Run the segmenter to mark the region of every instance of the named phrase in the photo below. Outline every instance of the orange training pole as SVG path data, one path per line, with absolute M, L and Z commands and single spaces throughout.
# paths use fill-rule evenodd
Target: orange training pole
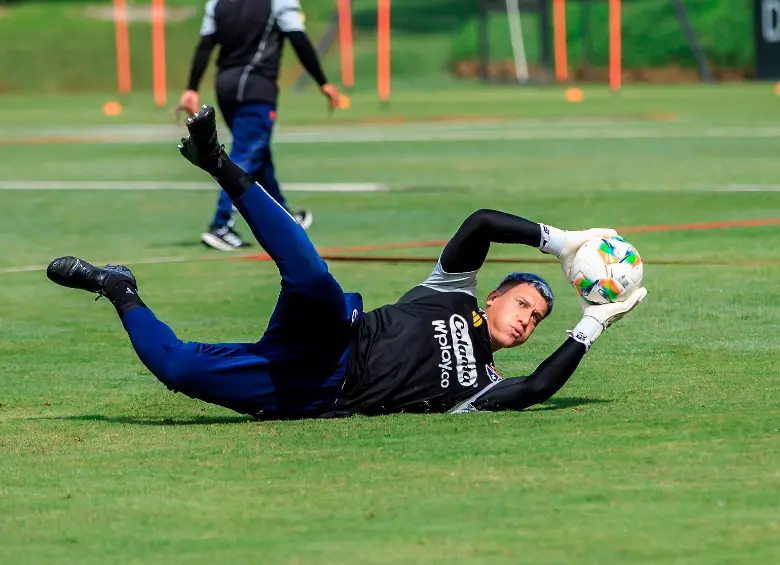
M 555 48 L 554 52 L 556 77 L 559 82 L 565 82 L 568 78 L 567 47 L 566 32 L 565 0 L 553 0 L 553 20 L 554 40 Z
M 345 88 L 350 88 L 354 86 L 354 72 L 353 49 L 351 4 L 351 0 L 338 0 L 339 43 L 340 48 L 342 84 Z
M 166 77 L 165 54 L 164 0 L 152 0 L 152 40 L 153 62 L 153 80 L 154 98 L 156 106 L 165 106 L 166 102 Z
M 113 0 L 116 43 L 117 71 L 118 81 L 118 89 L 120 94 L 127 94 L 131 92 L 131 80 L 128 31 L 127 26 L 126 4 L 125 0 Z
M 378 0 L 378 9 L 377 34 L 378 48 L 377 87 L 380 100 L 387 101 L 390 96 L 390 0 Z
M 621 0 L 609 0 L 609 32 L 610 54 L 609 76 L 610 88 L 613 90 L 620 90 L 622 80 L 621 61 Z

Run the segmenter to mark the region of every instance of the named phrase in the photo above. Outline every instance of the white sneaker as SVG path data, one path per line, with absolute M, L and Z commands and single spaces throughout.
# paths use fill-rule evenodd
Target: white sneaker
M 201 241 L 206 245 L 215 249 L 223 251 L 235 251 L 250 244 L 244 242 L 231 226 L 225 226 L 217 227 L 212 225 L 208 232 L 201 234 Z
M 293 216 L 305 231 L 312 225 L 313 221 L 313 215 L 311 211 L 305 209 L 294 213 Z

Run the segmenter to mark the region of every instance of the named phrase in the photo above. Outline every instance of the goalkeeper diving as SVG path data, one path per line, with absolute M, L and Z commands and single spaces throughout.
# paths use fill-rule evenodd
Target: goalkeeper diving
M 218 140 L 214 108 L 206 105 L 186 122 L 189 133 L 178 148 L 186 159 L 213 177 L 229 195 L 259 243 L 274 261 L 281 275 L 280 295 L 261 339 L 242 343 L 202 343 L 181 340 L 142 300 L 135 277 L 127 267 L 107 265 L 101 269 L 71 255 L 51 261 L 46 276 L 61 286 L 89 291 L 110 299 L 141 362 L 170 390 L 261 419 L 340 417 L 408 412 L 457 413 L 476 411 L 520 410 L 546 401 L 565 385 L 595 341 L 610 326 L 636 307 L 647 295 L 642 286 L 624 301 L 597 306 L 582 302 L 582 316 L 559 347 L 529 375 L 503 378 L 494 367 L 493 355 L 499 350 L 523 345 L 553 310 L 555 299 L 550 285 L 537 274 L 514 272 L 499 281 L 480 307 L 476 294 L 477 276 L 492 243 L 527 245 L 558 258 L 567 279 L 576 250 L 593 238 L 617 235 L 614 230 L 596 228 L 583 231 L 566 231 L 496 210 L 480 210 L 468 216 L 446 245 L 429 277 L 392 303 L 364 313 L 360 293 L 344 292 L 298 222 L 243 170 L 233 163 Z

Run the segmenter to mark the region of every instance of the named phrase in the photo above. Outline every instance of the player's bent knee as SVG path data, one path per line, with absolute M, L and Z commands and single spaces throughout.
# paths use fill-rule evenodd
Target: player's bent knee
M 165 355 L 157 355 L 152 358 L 145 358 L 141 357 L 141 359 L 152 374 L 170 389 L 176 391 L 183 391 L 190 387 L 200 370 L 202 370 L 202 364 L 198 358 L 191 355 L 184 354 L 178 349 L 173 350 L 167 349 Z
M 154 372 L 155 376 L 168 388 L 173 391 L 187 393 L 197 379 L 197 376 L 189 366 L 174 362 L 170 362 L 158 368 Z

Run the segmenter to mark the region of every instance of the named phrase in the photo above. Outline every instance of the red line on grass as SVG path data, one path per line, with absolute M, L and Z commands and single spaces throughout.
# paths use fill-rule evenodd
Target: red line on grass
M 642 261 L 648 264 L 660 265 L 707 266 L 780 266 L 780 260 L 763 260 L 759 259 L 753 260 L 718 260 L 674 259 L 655 259 Z M 439 257 L 398 256 L 388 255 L 384 256 L 376 255 L 365 256 L 353 255 L 326 254 L 321 256 L 324 260 L 334 262 L 364 262 L 387 263 L 435 263 Z M 488 257 L 484 263 L 512 263 L 541 264 L 559 264 L 556 259 L 542 257 L 534 258 L 501 257 L 493 258 Z
M 780 218 L 767 218 L 763 219 L 695 223 L 667 224 L 644 226 L 631 226 L 614 228 L 620 233 L 679 231 L 718 229 L 737 227 L 755 227 L 773 225 L 780 225 Z M 325 258 L 329 256 L 334 260 L 348 260 L 338 255 L 344 253 L 378 251 L 414 248 L 441 247 L 447 244 L 447 240 L 392 243 L 366 245 L 342 246 L 320 249 L 319 253 Z M 271 259 L 269 255 L 262 253 L 241 256 L 240 259 L 266 261 Z M 512 259 L 511 262 L 529 262 L 526 260 L 518 260 Z M 428 261 L 428 258 L 418 258 L 423 262 Z M 730 265 L 735 263 L 728 262 L 719 264 Z M 355 256 L 353 260 L 360 261 L 359 257 Z M 406 258 L 407 262 L 412 261 L 412 258 Z M 390 258 L 376 260 L 384 261 Z
M 726 221 L 697 223 L 670 224 L 616 228 L 616 231 L 626 233 L 649 232 L 676 231 L 718 229 L 737 227 L 754 227 L 772 225 L 780 225 L 780 218 L 767 218 L 765 219 Z
M 716 259 L 710 260 L 684 259 L 655 259 L 642 261 L 647 264 L 673 266 L 780 266 L 780 260 L 769 259 L 765 260 L 758 259 L 752 260 L 720 260 Z M 386 255 L 356 255 L 334 254 L 323 254 L 321 259 L 331 262 L 382 263 L 435 263 L 439 257 L 404 256 Z M 533 258 L 526 257 L 522 258 L 514 257 L 487 257 L 485 263 L 501 264 L 505 263 L 520 264 L 558 264 L 557 260 L 543 257 Z M 253 260 L 270 261 L 270 256 L 253 256 Z
M 437 240 L 433 241 L 409 242 L 366 245 L 344 246 L 340 246 L 318 250 L 321 255 L 337 253 L 358 252 L 390 250 L 409 248 L 439 247 L 446 245 L 447 240 Z M 270 255 L 262 253 L 241 256 L 242 259 L 253 260 L 270 260 Z

